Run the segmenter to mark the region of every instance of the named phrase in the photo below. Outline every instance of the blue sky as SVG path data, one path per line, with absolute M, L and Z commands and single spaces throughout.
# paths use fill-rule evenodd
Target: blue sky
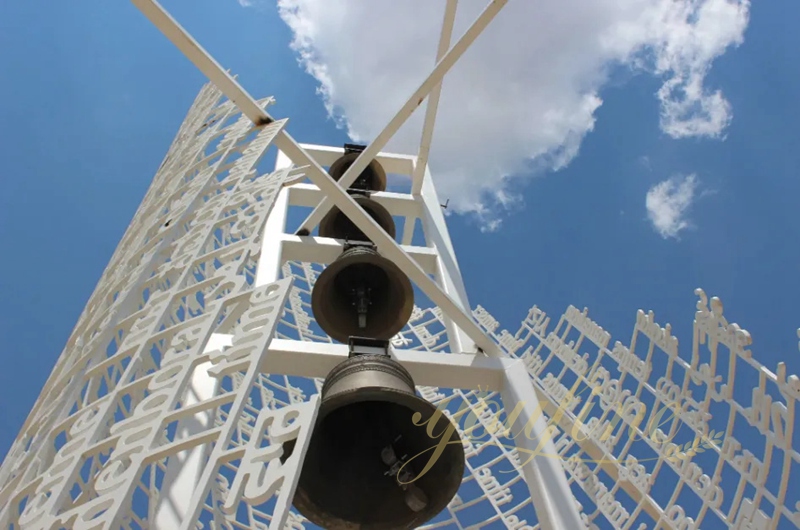
M 728 48 L 711 62 L 703 83 L 712 91 L 721 90 L 730 106 L 731 121 L 718 136 L 669 136 L 659 118 L 663 109 L 656 95 L 666 78 L 616 60 L 603 67 L 602 81 L 590 77 L 602 102 L 593 112 L 594 126 L 579 137 L 577 154 L 559 171 L 530 164 L 504 188 L 512 198 L 508 206 L 475 183 L 480 176 L 458 181 L 447 149 L 457 149 L 461 137 L 434 137 L 433 151 L 443 145 L 441 199 L 452 198 L 463 213 L 447 217 L 472 305 L 482 304 L 512 331 L 534 303 L 556 317 L 570 304 L 589 307 L 591 316 L 623 343 L 629 340 L 637 309 L 654 310 L 659 323 L 671 322 L 684 350 L 690 348 L 696 286 L 723 300 L 728 318 L 752 332 L 756 357 L 769 368 L 786 361 L 790 373 L 799 373 L 796 296 L 800 290 L 797 199 L 800 195 L 798 133 L 800 74 L 794 59 L 800 38 L 790 25 L 800 14 L 797 2 L 760 2 L 752 6 L 742 45 Z M 38 394 L 96 282 L 146 190 L 188 108 L 205 78 L 128 2 L 46 3 L 35 1 L 0 3 L 0 151 L 3 161 L 0 201 L 0 345 L 0 453 L 5 454 Z M 318 81 L 303 70 L 289 46 L 294 34 L 269 1 L 244 8 L 234 0 L 196 0 L 190 4 L 172 1 L 163 4 L 255 96 L 275 95 L 274 116 L 290 118 L 289 132 L 301 142 L 334 145 L 347 141 L 347 129 L 337 128 L 318 92 Z M 663 237 L 648 218 L 647 192 L 670 178 L 695 175 L 696 187 L 684 217 L 689 226 L 672 237 Z M 386 106 L 364 111 L 388 119 L 420 80 L 409 73 L 408 88 L 386 96 Z M 351 132 L 367 136 L 375 131 L 371 119 L 356 116 L 349 125 Z M 360 93 L 343 83 L 338 102 L 346 109 Z M 490 120 L 496 103 L 486 97 L 478 102 L 479 114 Z M 475 195 L 486 201 L 484 212 L 469 205 Z M 525 141 L 509 133 L 502 146 Z M 432 66 L 434 46 L 421 64 Z M 370 79 L 370 71 L 360 71 L 352 79 Z M 469 57 L 480 65 L 482 50 Z M 495 230 L 486 230 L 493 220 L 501 220 Z

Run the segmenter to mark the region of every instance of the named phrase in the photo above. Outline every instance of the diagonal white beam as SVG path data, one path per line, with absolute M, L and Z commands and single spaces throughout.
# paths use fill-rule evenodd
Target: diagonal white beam
M 413 165 L 416 160 L 416 156 L 405 154 L 382 152 L 376 158 L 386 172 L 409 177 L 413 174 Z M 300 144 L 321 166 L 330 166 L 344 154 L 344 148 L 320 145 L 302 143 Z
M 282 250 L 285 261 L 291 261 L 308 262 L 322 264 L 330 264 L 342 254 L 344 241 L 328 238 L 305 236 L 297 236 L 285 234 L 281 234 Z M 404 251 L 417 262 L 426 273 L 435 274 L 437 267 L 437 254 L 434 248 L 423 247 L 403 247 Z
M 264 125 L 273 121 L 250 94 L 243 89 L 239 84 L 156 0 L 130 0 L 203 74 L 205 74 L 255 125 Z
M 370 199 L 383 206 L 394 216 L 402 216 L 419 217 L 422 213 L 421 204 L 408 194 L 388 192 L 377 192 L 370 195 Z M 293 206 L 299 206 L 312 208 L 318 204 L 324 195 L 316 186 L 309 184 L 301 183 L 289 186 L 289 204 Z
M 573 495 L 553 440 L 553 435 L 542 413 L 535 387 L 525 366 L 518 358 L 505 369 L 505 383 L 500 395 L 507 414 L 509 410 L 514 410 L 512 422 L 516 422 L 520 429 L 526 429 L 526 436 L 516 436 L 515 441 L 520 454 L 529 456 L 521 466 L 539 522 L 539 527 L 543 530 L 586 530 L 586 526 L 582 521 Z M 512 423 L 509 427 L 517 432 L 523 432 Z
M 340 186 L 345 189 L 349 187 L 421 104 L 432 90 L 440 84 L 445 75 L 506 4 L 508 0 L 492 0 L 489 4 L 451 49 L 445 53 L 428 76 L 386 126 L 356 159 L 339 180 Z M 302 224 L 297 233 L 307 230 L 309 234 L 319 223 L 331 208 L 331 200 L 324 199 Z
M 490 356 L 498 357 L 502 355 L 498 345 L 486 335 L 469 314 L 440 287 L 401 246 L 382 229 L 329 174 L 322 169 L 288 134 L 279 134 L 275 140 L 276 146 L 297 164 L 309 166 L 307 175 L 356 226 L 375 244 L 382 255 L 391 260 L 437 305 L 474 341 L 477 346 Z
M 300 166 L 307 166 L 310 178 L 330 199 L 349 218 L 372 240 L 386 257 L 392 260 L 486 353 L 493 357 L 501 357 L 501 350 L 480 328 L 471 317 L 448 296 L 419 266 L 319 165 L 289 134 L 284 131 L 276 138 L 276 146 Z M 153 0 L 132 0 L 194 63 L 202 71 L 258 126 L 274 121 L 258 104 L 193 38 Z M 572 497 L 560 466 L 530 462 L 524 470 L 537 513 L 541 513 L 542 526 L 548 530 L 564 528 L 583 528 Z M 503 394 L 503 401 L 513 401 L 522 397 L 528 408 L 535 406 L 536 399 L 531 382 L 524 370 L 520 371 L 521 361 L 515 361 L 516 366 L 505 369 L 506 379 Z M 199 483 L 204 485 L 197 489 L 190 504 L 199 509 L 198 492 L 207 491 L 209 476 L 201 477 Z M 474 362 L 481 363 L 480 358 L 467 356 L 466 362 L 474 369 Z M 494 0 L 490 6 L 497 4 L 504 5 L 506 1 Z M 531 417 L 531 410 L 524 413 L 526 422 Z M 196 512 L 185 523 L 198 517 Z M 233 405 L 235 409 L 242 396 Z M 537 431 L 544 430 L 540 424 Z M 552 440 L 547 447 L 552 449 Z
M 350 196 L 289 134 L 282 130 L 275 140 L 276 146 L 299 166 L 307 166 L 307 175 L 356 226 L 375 244 L 383 255 L 392 261 L 475 342 L 476 346 L 490 356 L 499 357 L 503 354 L 497 344 L 484 333 L 471 316 L 440 287 Z M 132 0 L 171 41 L 255 123 L 268 124 L 273 120 L 239 84 L 154 0 Z M 475 31 L 477 23 L 482 20 L 481 31 L 508 0 L 493 0 L 467 33 Z M 466 49 L 466 34 L 453 48 L 461 46 Z M 437 65 L 437 69 L 441 67 L 444 60 Z
M 442 84 L 440 81 L 433 89 L 428 99 L 424 120 L 419 151 L 411 177 L 411 195 L 420 195 L 429 155 Z M 440 61 L 449 48 L 454 24 L 458 0 L 447 0 L 437 52 L 436 61 Z M 414 230 L 417 219 L 408 215 L 405 219 L 402 234 L 402 243 L 409 246 L 413 240 Z
M 412 178 L 412 194 L 420 194 L 422 183 L 429 156 L 442 85 L 441 81 L 433 89 L 428 99 L 424 121 L 420 146 L 416 163 Z M 449 48 L 456 14 L 457 0 L 447 0 L 440 38 L 437 51 L 437 62 L 441 61 L 443 57 Z

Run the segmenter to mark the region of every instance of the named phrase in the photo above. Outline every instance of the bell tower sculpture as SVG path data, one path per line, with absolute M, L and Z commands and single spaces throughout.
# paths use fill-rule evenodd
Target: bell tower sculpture
M 287 133 L 288 120 L 271 117 L 272 97 L 256 101 L 154 0 L 132 1 L 210 81 L 199 93 L 27 419 L 0 467 L 0 527 L 16 530 L 372 529 L 427 528 L 594 529 L 800 528 L 800 498 L 788 480 L 800 457 L 793 441 L 795 404 L 800 397 L 800 382 L 781 362 L 774 372 L 752 358 L 750 334 L 724 316 L 722 302 L 698 289 L 691 355 L 682 357 L 670 325 L 661 326 L 653 313 L 638 312 L 631 342 L 624 345 L 573 305 L 555 322 L 535 305 L 512 334 L 479 305 L 472 310 L 427 161 L 442 78 L 507 2 L 493 0 L 454 45 L 449 45 L 457 0 L 447 0 L 436 66 L 371 144 L 334 147 L 300 144 Z M 387 142 L 427 97 L 419 154 L 385 153 Z M 743 389 L 734 383 L 737 372 L 751 374 Z
M 417 396 L 413 379 L 406 369 L 389 355 L 389 341 L 405 327 L 414 309 L 414 293 L 411 283 L 399 267 L 379 254 L 375 246 L 338 208 L 333 208 L 320 223 L 319 236 L 342 241 L 343 251 L 318 277 L 312 288 L 311 304 L 316 323 L 332 339 L 349 345 L 349 357 L 328 373 L 320 393 L 321 403 L 293 503 L 302 515 L 323 528 L 369 527 L 374 528 L 416 528 L 442 511 L 458 492 L 464 472 L 464 457 L 462 443 L 452 422 L 427 401 Z M 386 190 L 386 173 L 379 161 L 373 159 L 347 192 L 391 238 L 396 235 L 394 220 L 389 210 L 369 196 Z M 423 478 L 414 471 L 421 459 L 414 463 L 406 460 L 436 449 L 437 443 L 425 429 L 428 422 L 442 431 L 450 431 L 452 438 Z M 331 165 L 329 173 L 337 182 L 357 158 L 363 147 L 345 145 L 344 154 Z M 299 233 L 310 236 L 304 227 Z

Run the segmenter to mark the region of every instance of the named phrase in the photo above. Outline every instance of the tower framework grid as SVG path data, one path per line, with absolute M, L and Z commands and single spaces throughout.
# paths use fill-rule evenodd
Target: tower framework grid
M 629 343 L 616 341 L 584 311 L 570 305 L 556 320 L 534 305 L 514 332 L 503 328 L 484 307 L 470 305 L 427 162 L 442 78 L 506 2 L 494 0 L 452 48 L 449 41 L 457 1 L 448 0 L 435 69 L 338 182 L 325 172 L 344 149 L 298 143 L 286 132 L 287 119 L 273 119 L 267 112 L 274 99 L 254 100 L 156 1 L 133 1 L 212 81 L 202 88 L 0 469 L 0 527 L 15 529 L 174 529 L 314 528 L 291 505 L 319 407 L 322 378 L 349 354 L 347 345 L 335 343 L 317 326 L 311 310 L 311 291 L 320 272 L 342 252 L 343 241 L 310 235 L 333 205 L 347 215 L 418 287 L 417 303 L 407 325 L 391 341 L 391 355 L 411 373 L 423 398 L 439 406 L 458 426 L 466 457 L 466 472 L 457 496 L 425 528 L 584 528 L 657 529 L 727 528 L 745 530 L 800 528 L 800 494 L 789 487 L 800 458 L 793 437 L 800 380 L 780 363 L 774 372 L 753 358 L 749 333 L 725 317 L 721 301 L 698 290 L 690 352 L 680 351 L 670 325 L 659 325 L 653 312 L 638 311 Z M 344 191 L 375 158 L 398 183 L 398 190 L 372 194 L 403 225 L 395 241 Z M 427 96 L 429 101 L 418 155 L 383 153 L 383 147 Z M 296 230 L 288 230 L 292 212 L 313 209 Z M 294 452 L 282 459 L 281 444 L 295 439 Z M 275 154 L 275 168 L 264 169 L 271 149 Z

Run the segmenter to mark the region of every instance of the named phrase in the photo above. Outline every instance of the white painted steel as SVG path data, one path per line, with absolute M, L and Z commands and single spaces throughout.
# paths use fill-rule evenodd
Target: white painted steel
M 412 155 L 398 154 L 394 153 L 380 152 L 375 158 L 382 166 L 387 173 L 411 177 L 413 170 L 413 165 L 416 157 Z M 332 165 L 334 161 L 342 156 L 344 152 L 344 147 L 339 147 L 318 145 L 301 143 L 300 145 L 308 154 L 313 159 L 321 166 L 328 166 Z
M 424 206 L 422 220 L 422 224 L 427 242 L 432 247 L 437 249 L 437 258 L 436 277 L 444 292 L 448 294 L 462 310 L 467 311 L 470 307 L 466 291 L 445 220 L 430 173 L 426 167 L 423 176 L 422 189 L 419 197 Z M 451 345 L 454 351 L 474 351 L 475 347 L 474 338 L 460 326 L 456 320 L 448 318 L 446 322 Z
M 471 45 L 506 4 L 508 0 L 492 0 L 457 42 L 447 51 L 428 76 L 384 128 L 357 158 L 339 179 L 340 185 L 344 188 L 348 188 L 369 164 L 413 113 L 422 103 L 428 95 L 441 81 L 448 71 Z M 314 229 L 331 207 L 330 201 L 324 200 L 321 204 L 314 210 L 302 224 L 309 232 Z
M 264 285 L 278 280 L 280 276 L 280 270 L 282 263 L 285 259 L 284 254 L 284 246 L 282 240 L 282 235 L 285 230 L 285 225 L 288 212 L 290 188 L 284 187 L 279 193 L 265 226 L 262 242 L 262 256 L 258 263 L 256 278 L 256 286 Z M 276 158 L 275 171 L 291 169 L 292 163 L 284 153 L 279 151 Z
M 504 370 L 515 361 L 508 359 L 497 359 L 471 354 L 451 353 L 447 354 L 398 349 L 393 349 L 390 354 L 410 372 L 418 386 L 435 386 L 447 388 L 467 388 L 486 387 L 492 390 L 500 390 L 504 384 Z M 324 378 L 336 364 L 346 359 L 348 355 L 348 345 L 280 339 L 275 338 L 270 345 L 270 354 L 265 359 L 261 368 L 264 373 L 277 373 L 301 377 Z
M 800 495 L 789 486 L 793 467 L 800 459 L 793 436 L 800 381 L 780 362 L 774 372 L 754 359 L 750 334 L 724 316 L 722 302 L 698 289 L 690 355 L 681 355 L 669 324 L 659 325 L 653 313 L 638 312 L 630 345 L 617 342 L 584 312 L 570 305 L 556 324 L 534 305 L 516 333 L 508 332 L 481 305 L 472 311 L 423 153 L 418 157 L 375 152 L 388 171 L 424 177 L 410 195 L 376 194 L 376 198 L 399 215 L 422 218 L 426 247 L 401 246 L 383 233 L 323 170 L 342 149 L 297 145 L 283 129 L 285 120 L 254 129 L 251 124 L 269 121 L 262 104 L 252 99 L 156 2 L 133 1 L 218 87 L 204 86 L 120 243 L 34 407 L 0 468 L 0 525 L 4 528 L 106 528 L 305 528 L 308 522 L 291 510 L 291 501 L 318 409 L 320 379 L 347 354 L 347 348 L 320 334 L 309 311 L 310 292 L 321 266 L 341 251 L 338 241 L 286 235 L 286 217 L 293 206 L 329 201 L 339 207 L 425 291 L 436 306 L 415 307 L 407 326 L 392 340 L 391 354 L 411 371 L 422 397 L 449 410 L 464 443 L 469 487 L 462 488 L 432 528 L 579 528 L 658 529 L 721 528 L 753 530 L 800 527 Z M 273 172 L 260 175 L 256 164 L 272 144 L 282 149 Z M 280 465 L 280 442 L 296 438 L 295 452 Z M 675 491 L 658 490 L 657 482 L 671 473 Z M 736 373 L 750 394 L 734 396 Z M 473 340 L 491 356 L 472 355 Z M 480 504 L 483 517 L 477 524 L 470 512 Z M 750 429 L 748 438 L 736 439 L 742 428 Z M 298 183 L 307 176 L 320 188 Z M 506 407 L 491 408 L 498 395 Z M 510 427 L 526 427 L 514 438 Z
M 284 234 L 280 238 L 284 255 L 284 261 L 301 261 L 325 264 L 333 262 L 342 252 L 344 241 L 329 238 L 306 236 L 295 236 Z M 435 274 L 437 270 L 437 256 L 435 250 L 427 247 L 406 247 L 401 248 L 425 274 Z
M 131 0 L 134 5 L 205 75 L 255 124 L 260 125 L 268 123 L 272 120 L 254 98 L 241 87 L 234 77 L 229 74 L 156 0 Z
M 441 92 L 442 81 L 432 89 L 427 101 L 419 151 L 414 166 L 412 174 L 411 194 L 416 197 L 420 195 L 422 188 L 422 184 L 428 164 L 428 159 L 432 140 L 439 100 Z M 447 0 L 436 58 L 437 62 L 441 61 L 450 44 L 458 0 Z M 410 245 L 413 239 L 417 217 L 407 216 L 404 221 L 401 240 L 403 245 Z
M 375 223 L 340 186 L 349 186 L 348 173 L 354 181 L 359 173 L 378 153 L 389 137 L 384 138 L 392 128 L 399 128 L 422 100 L 414 104 L 407 104 L 389 125 L 349 168 L 338 184 L 305 152 L 295 140 L 283 130 L 275 140 L 275 145 L 299 166 L 307 167 L 307 175 L 327 196 L 315 210 L 320 219 L 330 208 L 324 206 L 329 199 L 363 231 L 378 247 L 382 254 L 393 260 L 426 295 L 446 312 L 483 352 L 495 356 L 500 355 L 496 345 L 487 339 L 468 314 L 441 289 L 410 256 Z M 147 5 L 146 15 L 233 101 L 255 102 L 208 54 L 188 33 L 153 0 L 135 0 Z M 438 81 L 463 53 L 508 0 L 493 0 L 442 60 L 415 94 L 422 99 L 431 90 L 432 84 Z M 271 119 L 259 106 L 261 114 L 257 115 L 251 105 L 242 110 L 255 123 L 269 123 Z M 408 102 L 415 102 L 413 96 Z
M 422 191 L 422 180 L 427 169 L 429 156 L 442 85 L 441 80 L 432 90 L 428 99 L 423 125 L 420 147 L 412 177 L 412 187 L 411 192 L 414 196 Z M 436 58 L 437 63 L 441 61 L 449 48 L 455 19 L 458 0 L 447 0 Z
M 421 216 L 422 209 L 419 201 L 412 196 L 403 193 L 385 192 L 375 192 L 370 194 L 370 198 L 387 209 L 392 216 L 397 216 L 417 218 Z M 289 187 L 289 204 L 293 206 L 314 207 L 318 205 L 323 197 L 323 193 L 316 186 L 307 184 L 296 184 Z M 410 241 L 403 246 L 411 246 Z
M 491 356 L 500 356 L 500 351 L 495 343 L 488 339 L 470 316 L 432 279 L 427 274 L 355 201 L 330 175 L 325 172 L 287 135 L 276 138 L 276 145 L 298 164 L 310 166 L 308 174 L 311 179 L 356 226 L 375 244 L 382 255 L 395 262 L 408 277 L 468 335 L 482 351 Z
M 319 378 L 346 355 L 346 347 L 319 335 L 308 312 L 310 291 L 320 266 L 288 260 L 278 252 L 285 224 L 279 198 L 288 198 L 299 168 L 284 168 L 250 181 L 259 157 L 279 135 L 283 122 L 266 127 L 253 140 L 248 119 L 230 122 L 235 106 L 217 102 L 221 92 L 205 87 L 89 303 L 30 416 L 0 470 L 0 527 L 141 528 L 148 518 L 164 527 L 236 523 L 243 527 L 306 528 L 308 523 L 288 508 L 302 457 L 278 469 L 255 442 L 238 442 L 240 435 L 297 413 L 298 422 L 291 433 L 306 448 L 315 412 Z M 459 353 L 448 327 L 448 313 L 437 307 L 416 307 L 407 326 L 392 341 L 392 354 L 410 370 L 423 397 L 436 404 L 456 403 L 469 414 L 456 417 L 467 457 L 468 483 L 443 513 L 443 525 L 479 528 L 523 528 L 582 525 L 589 528 L 721 528 L 761 530 L 800 526 L 794 491 L 789 487 L 792 462 L 800 460 L 793 438 L 794 407 L 800 396 L 800 381 L 780 363 L 774 371 L 755 361 L 748 332 L 727 320 L 721 302 L 699 290 L 689 355 L 680 355 L 670 326 L 657 323 L 654 313 L 638 312 L 630 344 L 613 343 L 609 333 L 572 305 L 555 323 L 534 305 L 516 333 L 506 330 L 480 305 L 470 315 L 501 352 L 501 359 Z M 253 323 L 267 308 L 256 295 L 273 285 L 276 267 L 293 286 L 270 311 L 277 322 L 275 340 Z M 511 438 L 494 427 L 493 398 L 502 397 L 517 426 L 531 424 L 529 436 Z M 447 250 L 453 254 L 442 215 L 440 240 L 427 242 L 439 268 Z M 215 154 L 245 152 L 238 164 L 197 164 Z M 678 483 L 668 500 L 656 489 L 662 473 L 670 472 Z M 736 373 L 745 384 L 757 380 L 750 399 L 733 399 Z M 737 440 L 733 430 L 741 425 L 752 429 L 752 437 Z M 130 392 L 138 388 L 171 397 L 165 401 Z M 130 504 L 131 493 L 149 496 L 149 506 Z M 128 395 L 131 403 L 111 416 L 110 406 Z M 467 514 L 480 503 L 485 517 L 478 524 Z M 218 389 L 210 393 L 201 373 L 217 378 Z M 419 201 L 430 226 L 436 208 Z M 484 435 L 467 434 L 467 423 L 477 421 Z M 541 446 L 541 454 L 528 463 L 524 454 Z M 281 496 L 265 509 L 264 497 L 277 493 Z M 692 512 L 679 500 L 694 495 Z M 125 468 L 121 455 L 139 455 Z M 143 482 L 153 469 L 161 482 Z M 97 459 L 98 452 L 111 450 L 112 459 Z M 75 473 L 80 467 L 90 478 L 88 484 Z M 421 194 L 435 203 L 437 198 L 424 187 Z M 674 406 L 674 416 L 663 416 L 665 405 Z M 212 137 L 223 135 L 223 143 L 212 148 Z M 629 430 L 643 439 L 632 445 Z M 266 471 L 265 482 L 250 479 Z M 568 503 L 571 492 L 582 504 Z M 258 342 L 250 357 L 245 347 Z M 733 359 L 737 370 L 723 368 Z M 198 137 L 187 132 L 208 129 Z M 272 491 L 279 480 L 287 487 Z M 213 443 L 220 451 L 203 451 Z M 192 495 L 175 495 L 188 487 Z
M 557 451 L 551 437 L 547 431 L 547 425 L 532 382 L 522 361 L 517 360 L 505 367 L 504 373 L 505 379 L 501 394 L 506 411 L 512 410 L 521 405 L 522 409 L 516 424 L 509 425 L 510 428 L 523 429 L 530 425 L 530 435 L 515 437 L 517 449 L 523 455 L 537 455 L 521 466 L 541 527 L 547 529 L 579 529 L 584 527 L 574 496 L 565 477 L 563 468 L 557 456 Z
M 178 453 L 169 461 L 161 487 L 162 495 L 155 510 L 153 530 L 167 530 L 177 528 L 186 517 L 190 510 L 189 502 L 190 498 L 185 493 L 193 489 L 203 470 L 208 453 L 208 446 L 204 444 Z M 184 406 L 196 405 L 211 399 L 217 392 L 217 380 L 207 373 L 212 363 L 206 362 L 195 367 L 188 390 Z M 213 415 L 207 411 L 200 411 L 190 417 L 185 418 L 179 422 L 175 438 L 177 440 L 187 439 L 208 429 L 213 421 Z M 230 345 L 230 336 L 216 334 L 211 336 L 205 348 L 205 354 Z

